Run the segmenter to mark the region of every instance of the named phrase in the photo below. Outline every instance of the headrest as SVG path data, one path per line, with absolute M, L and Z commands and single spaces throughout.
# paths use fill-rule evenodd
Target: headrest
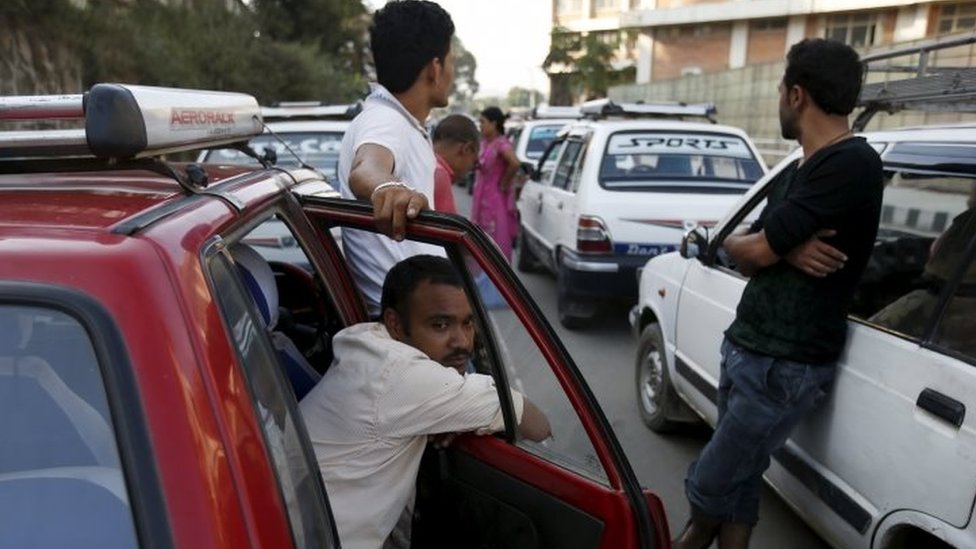
M 256 251 L 251 247 L 245 244 L 238 243 L 231 246 L 229 250 L 241 273 L 245 284 L 249 289 L 268 328 L 273 329 L 277 323 L 278 317 L 278 294 L 273 271 L 267 261 Z

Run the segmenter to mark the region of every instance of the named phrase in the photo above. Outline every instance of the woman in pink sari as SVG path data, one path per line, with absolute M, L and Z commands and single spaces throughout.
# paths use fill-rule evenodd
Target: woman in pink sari
M 504 122 L 506 117 L 498 107 L 489 107 L 481 112 L 480 125 L 482 137 L 481 153 L 475 179 L 471 212 L 472 221 L 492 237 L 505 257 L 510 260 L 512 256 L 512 245 L 518 229 L 518 223 L 514 205 L 513 182 L 520 165 L 510 143 L 504 133 Z

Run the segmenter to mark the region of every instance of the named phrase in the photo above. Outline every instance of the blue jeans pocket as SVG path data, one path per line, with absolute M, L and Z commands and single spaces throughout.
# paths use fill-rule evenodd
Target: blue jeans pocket
M 774 360 L 765 361 L 764 386 L 765 394 L 773 401 L 779 404 L 786 404 L 792 401 L 803 391 L 810 366 L 805 364 L 786 360 Z

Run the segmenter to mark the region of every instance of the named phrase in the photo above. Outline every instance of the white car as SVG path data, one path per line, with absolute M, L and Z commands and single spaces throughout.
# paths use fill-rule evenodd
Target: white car
M 523 166 L 535 166 L 548 148 L 551 142 L 556 139 L 561 129 L 567 125 L 576 122 L 583 115 L 578 107 L 540 106 L 533 111 L 531 118 L 517 123 L 508 133 L 516 156 Z
M 273 151 L 277 165 L 284 167 L 297 167 L 303 163 L 321 172 L 331 182 L 335 181 L 341 140 L 350 122 L 361 109 L 361 103 L 345 105 L 324 105 L 317 102 L 282 102 L 270 107 L 261 107 L 261 116 L 266 125 L 265 133 L 250 140 L 248 144 L 259 155 L 264 155 L 266 149 Z M 257 164 L 257 160 L 241 151 L 233 148 L 205 150 L 197 161 L 220 164 Z
M 976 498 L 976 420 L 970 412 L 976 405 L 976 126 L 907 129 L 863 134 L 882 155 L 886 182 L 878 240 L 852 304 L 846 347 L 839 360 L 836 381 L 829 399 L 799 426 L 783 448 L 775 454 L 765 480 L 828 542 L 833 546 L 882 549 L 908 547 L 976 547 L 976 521 L 972 515 Z M 630 317 L 640 339 L 635 379 L 641 416 L 652 430 L 665 431 L 699 416 L 713 426 L 717 418 L 716 396 L 720 373 L 720 344 L 748 280 L 732 268 L 720 247 L 729 232 L 759 216 L 771 175 L 762 180 L 712 230 L 694 229 L 684 239 L 681 252 L 658 256 L 647 263 L 640 280 L 640 300 Z M 797 151 L 774 168 L 774 174 L 799 158 Z
M 341 141 L 351 121 L 362 109 L 361 103 L 345 105 L 325 105 L 318 102 L 282 102 L 269 107 L 261 107 L 261 118 L 266 125 L 264 133 L 249 140 L 248 144 L 258 156 L 268 158 L 268 151 L 272 151 L 275 165 L 285 168 L 295 168 L 305 165 L 321 173 L 332 187 L 319 189 L 319 196 L 337 197 L 337 167 Z M 272 217 L 254 230 L 244 242 L 257 247 L 266 259 L 295 264 L 310 271 L 311 266 L 290 231 L 280 219 Z M 201 151 L 197 162 L 213 164 L 258 164 L 259 160 L 236 148 L 220 148 Z M 341 242 L 341 230 L 337 227 L 331 231 L 337 242 Z
M 557 276 L 559 320 L 566 328 L 581 327 L 597 313 L 599 303 L 615 298 L 633 303 L 637 296 L 637 271 L 652 256 L 676 249 L 684 232 L 692 226 L 713 224 L 766 170 L 757 149 L 741 129 L 709 123 L 683 121 L 683 117 L 713 118 L 713 105 L 657 104 L 618 104 L 602 100 L 582 105 L 585 118 L 566 126 L 550 146 L 517 201 L 520 223 L 517 268 L 528 271 L 543 265 Z

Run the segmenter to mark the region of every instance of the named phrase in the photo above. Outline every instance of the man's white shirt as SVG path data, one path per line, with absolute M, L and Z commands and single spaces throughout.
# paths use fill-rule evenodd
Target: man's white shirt
M 436 162 L 428 132 L 387 89 L 378 84 L 372 84 L 370 94 L 365 101 L 363 110 L 351 123 L 343 136 L 337 170 L 340 194 L 345 198 L 355 199 L 348 182 L 353 160 L 358 149 L 365 144 L 379 145 L 390 151 L 394 158 L 394 172 L 391 180 L 400 181 L 412 187 L 426 196 L 430 207 L 434 202 L 434 176 Z M 390 268 L 403 259 L 420 254 L 447 255 L 442 247 L 411 241 L 397 242 L 383 235 L 366 231 L 344 228 L 342 232 L 343 249 L 355 281 L 365 299 L 370 315 L 376 317 L 380 312 L 379 304 L 383 282 Z
M 342 544 L 349 549 L 374 549 L 382 546 L 404 509 L 413 504 L 415 482 L 428 435 L 472 431 L 485 434 L 504 430 L 504 422 L 494 381 L 491 376 L 471 373 L 463 375 L 432 360 L 416 348 L 394 340 L 381 323 L 362 323 L 342 330 L 334 338 L 335 360 L 321 381 L 301 400 L 300 407 L 326 487 Z M 524 400 L 520 393 L 511 391 L 516 420 L 521 421 Z

